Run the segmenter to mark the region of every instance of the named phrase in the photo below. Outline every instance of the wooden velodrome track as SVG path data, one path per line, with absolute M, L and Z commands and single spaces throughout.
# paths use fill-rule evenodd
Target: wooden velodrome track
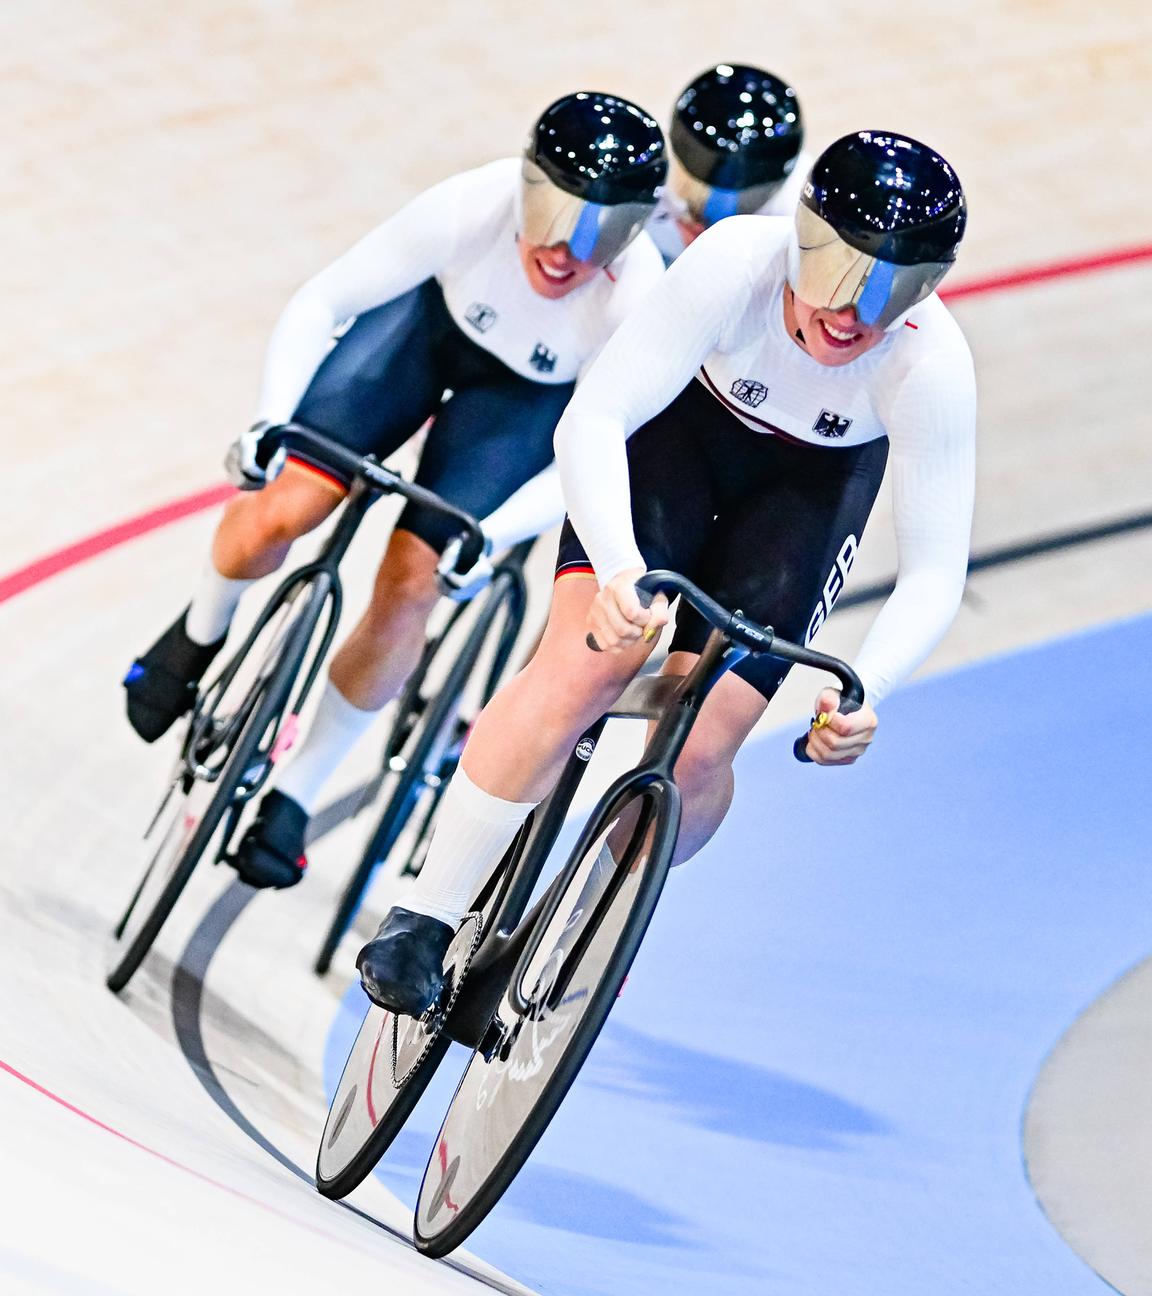
M 663 117 L 681 84 L 714 59 L 745 59 L 790 77 L 800 92 L 813 149 L 859 126 L 901 129 L 932 142 L 954 162 L 969 192 L 972 222 L 954 284 L 1131 249 L 1132 259 L 956 300 L 981 378 L 981 470 L 976 550 L 1146 511 L 1152 498 L 1152 423 L 1143 384 L 1152 324 L 1152 174 L 1147 167 L 1152 10 L 1127 0 L 1107 8 L 1064 0 L 912 6 L 884 0 L 865 11 L 839 0 L 782 10 L 737 0 L 718 12 L 685 3 L 580 6 L 442 3 L 421 16 L 399 4 L 206 1 L 179 9 L 122 1 L 14 0 L 0 16 L 0 93 L 7 141 L 0 246 L 9 331 L 0 378 L 4 411 L 0 578 L 69 543 L 218 482 L 222 447 L 249 419 L 266 333 L 289 291 L 407 197 L 444 174 L 518 149 L 529 121 L 556 94 L 582 86 L 622 92 Z M 281 1163 L 308 1167 L 322 1110 L 318 1053 L 342 984 L 318 985 L 304 971 L 339 877 L 324 877 L 324 860 L 346 858 L 356 833 L 334 834 L 307 886 L 241 916 L 200 1004 L 204 1049 L 242 1114 L 282 1156 L 279 1164 L 213 1105 L 174 1039 L 168 975 L 220 885 L 199 877 L 151 967 L 122 1003 L 102 989 L 103 938 L 124 896 L 165 756 L 138 745 L 122 720 L 117 682 L 126 663 L 170 616 L 200 564 L 213 518 L 202 512 L 21 592 L 0 607 L 0 786 L 5 822 L 0 873 L 0 982 L 5 990 L 0 1085 L 6 1171 L 0 1191 L 0 1290 L 13 1291 L 335 1290 L 389 1273 L 400 1290 L 452 1291 L 475 1284 L 458 1269 L 424 1264 L 367 1219 L 321 1201 Z M 1152 534 L 1146 529 L 983 573 L 929 672 L 1149 608 Z M 892 571 L 893 545 L 879 509 L 855 579 L 858 588 Z M 386 519 L 378 517 L 352 554 L 351 591 L 363 591 Z M 841 612 L 822 645 L 850 653 L 872 612 Z M 379 1184 L 365 1186 L 361 1208 L 401 1232 L 405 1214 Z M 808 706 L 808 684 L 782 696 L 771 723 L 793 722 Z M 1152 1271 L 1145 1237 L 1113 1228 L 1109 1241 Z M 1091 1191 L 1075 1206 L 1078 1237 L 1092 1250 Z M 269 952 L 293 972 L 289 988 L 267 980 Z M 1024 743 L 1029 709 L 1059 700 L 1019 696 Z

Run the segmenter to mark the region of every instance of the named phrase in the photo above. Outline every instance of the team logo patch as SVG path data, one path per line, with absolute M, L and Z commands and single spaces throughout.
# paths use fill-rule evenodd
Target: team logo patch
M 481 302 L 474 302 L 466 309 L 465 316 L 468 323 L 482 333 L 487 332 L 497 320 L 498 316 L 494 308 Z
M 838 439 L 844 437 L 853 422 L 852 418 L 843 418 L 833 411 L 822 409 L 818 418 L 811 429 L 820 436 L 831 439 Z
M 575 748 L 575 754 L 581 760 L 585 762 L 590 761 L 595 749 L 595 741 L 586 738 L 578 742 Z
M 543 373 L 549 373 L 554 370 L 557 360 L 557 354 L 551 351 L 542 343 L 538 342 L 530 358 L 530 364 L 539 371 Z
M 730 388 L 730 394 L 737 400 L 753 408 L 758 407 L 766 398 L 768 394 L 768 388 L 763 384 L 751 379 L 737 379 Z

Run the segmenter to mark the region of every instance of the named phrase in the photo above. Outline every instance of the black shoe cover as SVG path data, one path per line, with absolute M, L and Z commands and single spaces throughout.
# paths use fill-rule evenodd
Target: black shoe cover
M 309 816 L 297 802 L 277 790 L 272 790 L 262 800 L 256 818 L 245 834 L 235 854 L 226 858 L 243 881 L 254 887 L 282 889 L 297 884 L 302 878 L 307 865 L 304 853 L 305 839 Z
M 435 1004 L 443 985 L 443 961 L 456 930 L 442 921 L 394 906 L 382 923 L 375 938 L 362 948 L 357 959 L 362 985 L 369 998 L 379 1006 L 412 1017 L 419 1017 Z
M 127 696 L 127 713 L 130 724 L 140 737 L 150 743 L 160 738 L 178 718 L 190 710 L 194 702 L 199 681 L 223 645 L 223 638 L 213 645 L 202 645 L 190 640 L 185 629 L 186 613 L 182 613 L 147 652 L 133 663 L 123 681 Z

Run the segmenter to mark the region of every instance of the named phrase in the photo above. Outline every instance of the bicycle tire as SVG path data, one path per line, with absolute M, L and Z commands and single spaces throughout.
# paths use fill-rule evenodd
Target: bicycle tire
M 409 753 L 357 865 L 349 877 L 321 943 L 313 967 L 318 976 L 327 974 L 339 945 L 351 927 L 378 867 L 386 860 L 419 801 L 429 757 L 477 667 L 492 628 L 504 604 L 515 597 L 516 589 L 511 574 L 498 571 L 485 595 L 486 601 L 436 695 L 417 713 L 408 737 Z M 435 658 L 434 654 L 422 662 L 425 676 Z
M 445 956 L 444 967 L 453 975 L 454 987 L 443 1012 L 429 1025 L 396 1015 L 373 1004 L 368 1008 L 341 1073 L 322 1132 L 315 1167 L 316 1187 L 321 1194 L 332 1199 L 344 1197 L 368 1176 L 402 1128 L 446 1054 L 450 1041 L 441 1028 L 479 943 L 482 923 L 479 913 L 467 914 Z M 382 1043 L 392 1056 L 380 1057 Z M 402 1052 L 406 1045 L 410 1051 L 406 1058 Z
M 679 817 L 679 799 L 672 784 L 659 781 L 646 787 L 628 786 L 594 818 L 576 849 L 586 861 L 634 801 L 648 802 L 650 810 L 637 822 L 594 904 L 584 910 L 585 885 L 575 873 L 556 915 L 564 923 L 538 971 L 528 1015 L 515 1014 L 506 991 L 489 1028 L 490 1036 L 473 1054 L 438 1133 L 421 1185 L 414 1222 L 414 1241 L 420 1252 L 437 1259 L 459 1246 L 495 1206 L 535 1147 L 583 1065 L 619 993 L 653 914 L 670 863 Z M 499 1022 L 509 1027 L 501 1041 Z M 563 1037 L 560 1049 L 547 1056 Z
M 233 745 L 206 806 L 170 868 L 168 877 L 136 932 L 131 936 L 106 976 L 105 983 L 114 994 L 125 988 L 153 945 L 233 801 L 235 789 L 258 748 L 263 735 L 285 701 L 297 677 L 328 596 L 326 589 L 317 596 L 318 584 L 313 583 L 311 596 L 286 642 L 282 657 L 270 673 L 253 685 L 263 693 Z M 124 940 L 136 908 L 140 904 L 159 856 L 154 856 L 115 930 L 118 943 Z M 177 812 L 203 784 L 194 784 L 177 802 Z M 240 705 L 246 705 L 252 696 L 250 691 Z

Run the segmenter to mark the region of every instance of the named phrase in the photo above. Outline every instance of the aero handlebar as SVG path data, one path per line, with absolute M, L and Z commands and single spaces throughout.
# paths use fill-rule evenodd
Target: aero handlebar
M 290 452 L 294 449 L 302 450 L 321 464 L 346 477 L 362 479 L 382 493 L 395 494 L 454 519 L 460 526 L 463 539 L 454 569 L 462 573 L 470 569 L 482 555 L 485 543 L 483 533 L 475 518 L 448 503 L 435 493 L 408 481 L 370 456 L 362 456 L 318 432 L 299 424 L 289 423 L 271 427 L 261 439 L 261 459 L 268 459 L 281 445 Z
M 830 673 L 839 680 L 842 695 L 838 710 L 845 715 L 859 710 L 864 701 L 864 690 L 859 678 L 849 665 L 841 660 L 780 638 L 771 629 L 745 618 L 739 611 L 728 611 L 683 576 L 666 569 L 646 572 L 636 583 L 637 592 L 644 606 L 649 606 L 656 592 L 681 596 L 705 621 L 754 654 L 770 654 L 777 658 Z M 807 732 L 794 742 L 793 750 L 797 760 L 810 762 L 806 752 L 808 737 Z M 600 651 L 593 638 L 588 636 L 588 646 Z

